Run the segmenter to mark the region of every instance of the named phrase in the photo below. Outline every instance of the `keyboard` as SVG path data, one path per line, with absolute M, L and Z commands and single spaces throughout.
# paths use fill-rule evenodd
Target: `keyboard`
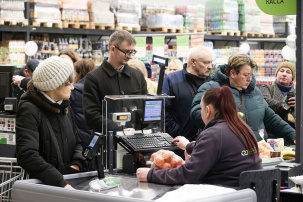
M 144 151 L 155 151 L 161 149 L 178 149 L 178 148 L 175 144 L 171 143 L 174 138 L 172 137 L 167 133 L 160 133 L 144 134 L 140 133 L 140 134 L 125 136 L 118 136 L 119 143 L 123 146 L 125 146 L 129 149 L 136 152 L 139 151 L 143 152 Z

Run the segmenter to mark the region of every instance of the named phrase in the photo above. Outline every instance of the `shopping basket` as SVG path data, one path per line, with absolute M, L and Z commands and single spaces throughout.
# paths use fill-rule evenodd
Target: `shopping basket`
M 12 158 L 0 157 L 0 202 L 11 202 L 12 200 L 11 193 L 12 187 L 15 181 L 18 180 L 22 180 L 24 176 L 24 171 L 21 167 L 17 165 L 17 161 L 16 158 Z

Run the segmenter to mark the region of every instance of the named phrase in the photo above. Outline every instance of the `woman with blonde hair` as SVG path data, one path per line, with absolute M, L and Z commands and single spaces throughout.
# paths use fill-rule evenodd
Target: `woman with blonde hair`
M 147 76 L 147 71 L 144 63 L 141 61 L 137 59 L 133 60 L 130 60 L 128 63 L 128 65 L 135 69 L 139 70 L 144 76 L 145 80 L 146 80 L 148 93 L 157 93 L 157 87 L 158 87 L 157 83 L 150 80 Z
M 167 73 L 168 74 L 169 74 L 176 71 L 182 70 L 183 66 L 183 65 L 182 61 L 178 59 L 175 59 L 171 61 L 168 66 Z

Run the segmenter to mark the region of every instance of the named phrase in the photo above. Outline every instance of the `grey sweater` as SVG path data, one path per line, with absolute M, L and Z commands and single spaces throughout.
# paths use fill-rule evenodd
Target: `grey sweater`
M 229 128 L 224 119 L 215 119 L 208 123 L 207 125 L 197 138 L 197 142 L 192 142 L 187 145 L 186 150 L 191 156 L 189 160 L 186 163 L 179 167 L 174 169 L 167 169 L 159 170 L 154 168 L 149 171 L 147 178 L 148 182 L 151 182 L 163 184 L 199 184 L 201 183 L 214 184 L 226 186 L 238 187 L 239 183 L 239 176 L 243 171 L 250 170 L 255 170 L 262 169 L 262 163 L 260 158 L 255 154 L 255 161 L 251 155 L 245 155 L 246 149 L 237 137 Z

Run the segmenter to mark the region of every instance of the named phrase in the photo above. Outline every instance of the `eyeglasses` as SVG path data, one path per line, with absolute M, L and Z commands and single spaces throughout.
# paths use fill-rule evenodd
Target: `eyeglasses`
M 246 78 L 246 79 L 250 79 L 254 78 L 254 75 L 253 74 L 249 75 L 251 74 L 244 74 L 240 72 L 237 73 L 240 74 Z
M 113 46 L 116 48 L 121 52 L 125 54 L 125 57 L 133 56 L 138 52 L 136 50 L 130 51 L 125 52 L 119 48 L 115 45 Z

